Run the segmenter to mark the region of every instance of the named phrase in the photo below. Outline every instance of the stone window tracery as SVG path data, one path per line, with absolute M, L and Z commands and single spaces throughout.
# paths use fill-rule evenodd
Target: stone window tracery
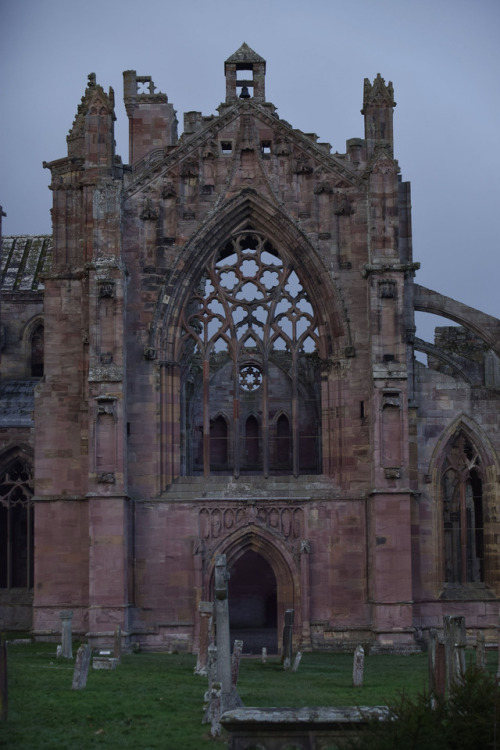
M 445 582 L 449 584 L 464 584 L 484 581 L 484 542 L 482 472 L 479 454 L 477 450 L 464 434 L 460 433 L 453 443 L 445 459 L 442 475 L 445 575 Z
M 32 468 L 28 462 L 19 456 L 12 459 L 0 474 L 0 588 L 31 588 L 33 584 L 33 558 L 34 522 L 32 498 L 33 494 L 33 483 Z
M 269 474 L 273 472 L 314 473 L 320 471 L 319 408 L 318 328 L 312 303 L 293 265 L 282 257 L 268 240 L 255 232 L 247 231 L 236 235 L 215 254 L 205 268 L 184 308 L 182 324 L 182 362 L 181 367 L 184 441 L 182 446 L 184 473 L 210 473 L 221 461 L 211 461 L 210 454 L 227 456 L 226 471 L 237 475 L 241 472 Z M 222 413 L 228 417 L 224 430 L 225 437 L 214 438 L 217 416 Z M 227 442 L 218 454 L 215 439 Z M 219 421 L 217 428 L 221 433 L 223 427 Z

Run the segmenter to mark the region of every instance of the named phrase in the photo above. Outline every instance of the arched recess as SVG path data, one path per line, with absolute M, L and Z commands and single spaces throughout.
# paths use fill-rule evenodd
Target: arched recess
M 13 446 L 1 452 L 0 459 L 0 589 L 32 589 L 34 572 L 34 511 L 33 496 L 34 492 L 33 473 L 33 456 L 31 450 L 21 446 Z
M 254 191 L 247 188 L 225 205 L 187 244 L 161 293 L 151 334 L 151 347 L 162 362 L 163 465 L 162 486 L 181 475 L 210 474 L 210 422 L 214 417 L 215 404 L 227 413 L 233 407 L 228 431 L 232 437 L 230 474 L 253 473 L 254 461 L 245 465 L 245 425 L 253 413 L 260 427 L 258 468 L 266 477 L 271 470 L 270 423 L 278 409 L 290 411 L 293 474 L 321 472 L 321 414 L 329 411 L 321 402 L 321 363 L 352 348 L 348 323 L 336 288 L 313 247 L 292 221 Z M 286 394 L 287 406 L 272 396 L 279 392 Z
M 42 377 L 44 373 L 44 318 L 40 315 L 35 315 L 26 325 L 23 332 L 23 346 L 25 353 L 26 368 L 28 376 L 33 377 Z
M 430 469 L 433 480 L 434 506 L 434 523 L 438 542 L 437 553 L 436 585 L 446 598 L 447 590 L 467 589 L 472 599 L 480 596 L 485 584 L 497 590 L 500 582 L 497 545 L 496 541 L 500 526 L 498 478 L 500 474 L 499 461 L 488 437 L 480 425 L 466 415 L 461 414 L 452 422 L 442 436 L 433 453 Z
M 252 523 L 239 530 L 224 539 L 219 548 L 214 553 L 205 573 L 203 584 L 204 598 L 209 601 L 213 600 L 214 574 L 216 556 L 226 554 L 226 565 L 228 572 L 249 551 L 257 553 L 269 564 L 276 578 L 276 598 L 277 610 L 276 615 L 278 648 L 281 648 L 285 611 L 293 608 L 295 613 L 294 624 L 294 632 L 298 643 L 299 634 L 303 633 L 303 614 L 302 603 L 308 601 L 309 592 L 302 589 L 307 578 L 301 575 L 300 564 L 289 551 L 278 539 L 261 527 Z

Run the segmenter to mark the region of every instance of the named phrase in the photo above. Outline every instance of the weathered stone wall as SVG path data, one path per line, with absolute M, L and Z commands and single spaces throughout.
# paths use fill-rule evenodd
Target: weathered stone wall
M 49 164 L 54 201 L 54 254 L 44 276 L 45 374 L 35 393 L 35 425 L 0 425 L 0 439 L 34 444 L 36 510 L 35 631 L 40 637 L 53 635 L 61 607 L 74 610 L 74 629 L 103 644 L 118 624 L 125 636 L 147 648 L 196 649 L 198 602 L 212 599 L 214 556 L 225 553 L 233 566 L 249 551 L 262 556 L 275 575 L 279 634 L 286 609 L 295 609 L 294 644 L 307 648 L 348 648 L 362 641 L 379 649 L 412 650 L 415 628 L 437 624 L 446 607 L 459 607 L 481 627 L 491 627 L 500 576 L 495 553 L 499 518 L 498 366 L 495 321 L 414 285 L 409 184 L 401 181 L 393 150 L 393 88 L 380 77 L 365 83 L 363 106 L 365 138 L 349 140 L 344 154 L 281 121 L 274 105 L 265 101 L 265 62 L 245 45 L 226 64 L 226 98 L 215 116 L 187 113 L 184 134 L 178 139 L 176 113 L 165 94 L 156 93 L 150 76 L 124 73 L 125 101 L 130 129 L 129 168 L 114 153 L 114 100 L 91 75 L 68 138 L 68 156 Z M 268 242 L 299 278 L 315 315 L 314 368 L 300 371 L 291 349 L 262 368 L 262 389 L 270 394 L 268 414 L 255 394 L 239 396 L 232 365 L 217 370 L 209 358 L 189 371 L 186 338 L 202 340 L 201 321 L 216 320 L 213 307 L 198 294 L 197 323 L 190 328 L 188 302 L 202 282 L 208 262 L 242 231 Z M 441 473 L 447 450 L 461 429 L 480 447 L 484 512 L 485 580 L 458 591 L 444 585 Z M 258 460 L 239 471 L 210 474 L 206 426 L 221 413 L 228 422 L 228 435 L 244 435 L 243 422 L 252 414 L 262 427 Z M 12 378 L 27 377 L 29 326 L 42 311 L 42 289 L 10 289 L 6 298 L 5 372 Z M 429 354 L 429 367 L 416 363 L 414 310 L 439 308 L 472 328 L 475 338 L 460 329 L 442 330 Z M 300 457 L 266 477 L 262 457 L 273 439 L 274 418 L 285 412 L 294 441 L 302 433 L 315 433 Z M 241 60 L 254 67 L 253 99 L 239 98 L 236 75 Z M 272 285 L 255 278 L 253 288 L 272 297 Z M 189 385 L 199 393 L 199 401 L 188 411 Z M 248 349 L 237 361 L 254 363 Z M 238 345 L 226 337 L 228 352 Z

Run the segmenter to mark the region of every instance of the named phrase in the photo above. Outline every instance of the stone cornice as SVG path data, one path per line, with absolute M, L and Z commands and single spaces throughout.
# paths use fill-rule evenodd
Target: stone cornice
M 420 268 L 420 262 L 402 263 L 395 260 L 394 262 L 390 261 L 386 261 L 378 263 L 367 264 L 362 267 L 361 274 L 363 278 L 368 278 L 370 275 L 392 273 L 403 273 L 405 274 L 410 273 L 412 274 Z

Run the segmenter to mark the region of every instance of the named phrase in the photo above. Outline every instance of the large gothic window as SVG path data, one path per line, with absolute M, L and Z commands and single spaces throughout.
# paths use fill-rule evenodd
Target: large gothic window
M 445 582 L 453 584 L 462 584 L 484 581 L 484 573 L 483 509 L 481 464 L 478 452 L 470 441 L 461 433 L 452 444 L 445 461 L 442 478 L 445 568 Z
M 12 459 L 0 473 L 0 588 L 31 588 L 33 584 L 33 551 L 34 531 L 32 498 L 33 494 L 33 484 L 31 467 L 28 462 L 19 456 Z
M 315 473 L 320 470 L 318 336 L 317 323 L 312 303 L 294 267 L 281 256 L 269 241 L 254 232 L 245 232 L 235 236 L 216 253 L 208 264 L 188 299 L 183 311 L 181 368 L 182 390 L 182 464 L 186 474 L 223 472 L 238 475 L 242 473 Z

